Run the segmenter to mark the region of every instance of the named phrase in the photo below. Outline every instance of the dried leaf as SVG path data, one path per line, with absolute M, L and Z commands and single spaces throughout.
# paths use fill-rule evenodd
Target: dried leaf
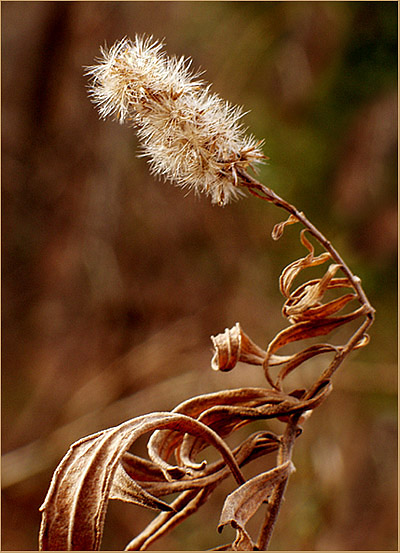
M 232 522 L 232 526 L 236 529 L 236 537 L 232 545 L 232 551 L 252 551 L 255 549 L 255 545 L 250 536 L 245 529 L 239 526 Z
M 318 355 L 326 353 L 338 352 L 339 350 L 337 347 L 329 344 L 317 344 L 305 349 L 298 353 L 293 355 L 288 363 L 279 371 L 275 384 L 276 388 L 280 388 L 282 381 L 295 369 L 304 362 L 309 359 Z
M 307 307 L 304 309 L 299 309 L 299 305 L 293 308 L 284 306 L 283 313 L 293 323 L 305 320 L 318 319 L 323 319 L 329 317 L 343 309 L 348 303 L 357 298 L 356 294 L 347 294 L 325 304 L 315 306 Z
M 266 352 L 254 343 L 242 330 L 238 322 L 232 329 L 225 329 L 225 332 L 211 337 L 215 351 L 214 355 L 211 362 L 212 370 L 229 371 L 240 361 L 250 364 L 261 365 L 265 356 Z
M 332 382 L 328 379 L 321 379 L 316 385 L 315 389 L 311 395 L 310 392 L 304 392 L 302 396 L 298 397 L 299 402 L 297 407 L 289 409 L 287 414 L 278 416 L 278 419 L 284 422 L 288 422 L 290 416 L 296 413 L 301 414 L 311 411 L 317 407 L 328 397 L 332 390 Z M 297 390 L 291 393 L 295 397 L 297 397 Z
M 301 271 L 306 268 L 322 264 L 331 258 L 331 256 L 328 252 L 324 252 L 318 256 L 314 256 L 314 247 L 306 237 L 306 231 L 304 230 L 300 234 L 302 244 L 311 252 L 305 257 L 295 261 L 287 266 L 282 272 L 279 281 L 280 290 L 283 295 L 288 298 L 290 297 L 290 289 L 294 280 Z
M 234 543 L 235 550 L 241 550 L 245 543 L 248 547 L 250 538 L 245 529 L 245 525 L 263 503 L 268 500 L 277 484 L 287 479 L 294 470 L 294 467 L 291 460 L 275 468 L 261 474 L 251 479 L 227 496 L 222 511 L 217 531 L 222 532 L 223 525 L 229 524 L 237 530 L 237 538 Z
M 270 391 L 260 388 L 242 388 L 234 390 L 228 390 L 197 396 L 178 405 L 172 412 L 186 414 L 196 419 L 204 411 L 216 405 L 225 405 L 244 404 L 250 406 L 256 405 L 265 400 L 266 396 Z M 183 467 L 175 467 L 167 463 L 170 455 L 178 449 L 183 439 L 183 434 L 167 430 L 157 430 L 150 438 L 148 444 L 148 452 L 150 458 L 167 472 L 167 477 L 171 480 L 170 476 L 174 474 L 175 468 L 181 471 L 175 475 L 175 477 L 183 477 L 186 471 Z M 189 462 L 188 468 L 193 468 Z
M 154 413 L 130 420 L 118 426 L 87 437 L 73 444 L 55 471 L 47 496 L 41 508 L 43 512 L 40 534 L 40 550 L 99 550 L 106 511 L 115 472 L 122 456 L 137 438 L 143 434 L 158 428 L 178 428 L 182 432 L 194 433 L 202 437 L 219 450 L 238 482 L 243 483 L 244 479 L 231 451 L 218 435 L 201 423 L 185 415 L 168 413 Z M 142 497 L 144 502 L 149 499 L 147 491 Z M 135 492 L 139 493 L 139 484 Z
M 296 295 L 292 294 L 289 302 L 286 302 L 286 311 L 285 315 L 289 317 L 301 314 L 308 309 L 317 305 L 324 295 L 332 278 L 340 267 L 338 264 L 331 264 L 323 277 L 312 284 L 309 283 L 302 287 L 302 292 Z
M 328 386 L 322 390 L 320 396 L 314 396 L 307 400 L 300 399 L 292 394 L 286 394 L 280 391 L 274 390 L 266 390 L 267 394 L 263 404 L 256 406 L 249 407 L 243 406 L 216 406 L 205 411 L 198 419 L 223 437 L 229 434 L 233 431 L 254 420 L 262 420 L 274 418 L 282 418 L 297 413 L 312 409 L 319 405 L 329 392 L 331 388 Z M 193 459 L 203 448 L 205 444 L 203 440 L 186 434 L 179 451 L 181 455 L 189 459 Z M 324 384 L 328 385 L 328 381 Z
M 150 493 L 158 497 L 188 490 L 202 488 L 209 485 L 219 483 L 230 475 L 230 470 L 223 459 L 209 465 L 201 474 L 176 481 L 169 482 L 163 481 L 141 481 L 140 485 Z M 266 431 L 261 431 L 251 435 L 242 442 L 238 447 L 233 450 L 234 455 L 239 466 L 242 466 L 263 455 L 276 451 L 280 444 L 280 438 L 273 433 Z M 125 455 L 124 458 L 124 464 L 127 473 L 134 481 L 136 476 L 135 468 L 136 464 L 136 459 L 133 467 L 125 463 Z
M 140 481 L 153 482 L 165 481 L 165 476 L 161 469 L 153 462 L 133 454 L 130 452 L 125 452 L 121 459 L 121 464 L 132 479 Z
M 216 431 L 221 437 L 225 437 L 235 430 L 253 420 L 269 418 L 276 416 L 276 412 L 280 412 L 280 404 L 285 401 L 293 402 L 293 398 L 275 390 L 268 390 L 264 389 L 262 396 L 249 401 L 250 397 L 249 393 L 252 389 L 247 389 L 247 394 L 242 396 L 242 400 L 239 405 L 216 405 L 204 411 L 197 419 Z M 197 454 L 203 449 L 206 444 L 201 439 L 186 435 L 183 439 L 182 444 L 177 452 L 180 460 L 185 466 L 196 467 L 194 460 Z
M 295 215 L 290 214 L 288 218 L 284 221 L 275 225 L 271 234 L 272 238 L 276 241 L 280 239 L 284 231 L 286 226 L 294 224 L 300 221 L 298 219 Z
M 338 317 L 333 317 L 300 322 L 290 326 L 280 332 L 270 343 L 267 349 L 267 355 L 264 364 L 265 375 L 269 383 L 276 389 L 276 385 L 273 381 L 269 371 L 269 361 L 271 355 L 284 346 L 292 342 L 324 335 L 329 334 L 332 330 L 353 320 L 364 314 L 365 310 L 362 305 L 359 309 L 349 314 Z
M 109 496 L 109 499 L 121 500 L 122 501 L 132 503 L 156 510 L 169 511 L 173 510 L 169 504 L 162 501 L 150 494 L 133 480 L 126 472 L 122 465 L 118 463 L 114 476 Z

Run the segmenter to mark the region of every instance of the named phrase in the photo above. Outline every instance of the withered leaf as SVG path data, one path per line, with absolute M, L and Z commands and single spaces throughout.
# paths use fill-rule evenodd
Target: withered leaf
M 141 481 L 140 485 L 152 494 L 158 497 L 188 490 L 193 489 L 203 488 L 212 484 L 217 484 L 228 477 L 230 473 L 230 469 L 226 465 L 225 460 L 219 460 L 207 466 L 207 468 L 195 477 L 188 478 L 170 482 L 153 480 L 149 481 Z M 273 433 L 268 431 L 261 431 L 251 435 L 232 451 L 240 467 L 259 457 L 277 450 L 280 444 L 280 438 Z M 137 480 L 136 463 L 136 457 L 133 464 L 123 462 L 127 473 L 133 480 Z M 129 481 L 127 485 L 129 489 Z
M 357 318 L 365 312 L 363 305 L 360 308 L 351 313 L 338 317 L 331 317 L 309 321 L 302 321 L 286 328 L 279 333 L 270 343 L 267 349 L 267 355 L 264 364 L 265 375 L 269 383 L 276 389 L 276 385 L 273 381 L 269 371 L 270 362 L 269 361 L 271 355 L 284 346 L 292 342 L 329 334 L 332 330 Z
M 132 479 L 140 481 L 165 481 L 165 477 L 160 467 L 153 462 L 133 454 L 130 452 L 125 452 L 121 459 L 121 463 L 125 470 Z
M 263 402 L 267 394 L 272 392 L 261 388 L 239 388 L 241 389 L 228 390 L 200 395 L 185 401 L 177 406 L 172 412 L 185 414 L 190 416 L 196 418 L 203 412 L 216 405 L 232 405 L 239 404 L 249 406 L 257 405 Z M 167 473 L 167 479 L 171 480 L 170 476 L 176 468 L 180 470 L 181 474 L 176 474 L 175 477 L 183 477 L 186 472 L 184 467 L 175 467 L 166 463 L 171 454 L 177 450 L 184 438 L 183 434 L 168 430 L 157 430 L 151 436 L 148 443 L 148 449 L 149 457 Z M 196 468 L 190 462 L 188 468 Z
M 127 474 L 121 463 L 120 462 L 117 466 L 112 483 L 109 499 L 121 500 L 122 501 L 132 503 L 156 510 L 169 511 L 173 510 L 169 504 L 162 501 L 148 492 Z
M 236 325 L 230 329 L 225 329 L 225 333 L 221 333 L 216 336 L 211 336 L 214 348 L 214 354 L 211 363 L 212 370 L 227 372 L 234 368 L 237 362 L 241 361 L 249 364 L 262 365 L 266 352 L 254 343 L 243 331 L 239 323 L 236 323 Z
M 288 417 L 289 415 L 313 409 L 322 402 L 332 389 L 329 381 L 325 381 L 324 385 L 319 389 L 319 393 L 306 400 L 297 397 L 291 394 L 289 395 L 281 391 L 275 390 L 265 390 L 266 394 L 263 403 L 252 407 L 231 405 L 217 405 L 203 412 L 198 419 L 217 432 L 220 436 L 224 437 L 240 427 L 254 420 L 262 420 L 266 419 Z M 201 438 L 194 437 L 191 435 L 186 435 L 179 450 L 181 455 L 190 460 L 192 459 L 201 451 L 205 444 Z
M 158 428 L 172 428 L 200 436 L 219 450 L 239 484 L 245 482 L 231 450 L 215 432 L 196 420 L 181 414 L 160 412 L 132 419 L 122 424 L 87 437 L 73 444 L 55 471 L 47 496 L 41 508 L 43 512 L 39 540 L 40 550 L 98 550 L 101 542 L 106 511 L 115 472 L 122 456 L 137 438 L 143 434 Z M 141 496 L 145 504 L 148 499 L 148 491 Z M 140 496 L 140 485 L 136 491 Z
M 290 214 L 288 218 L 284 221 L 275 225 L 273 229 L 271 234 L 272 238 L 276 241 L 280 239 L 286 227 L 286 226 L 294 224 L 300 221 L 299 220 L 298 218 L 292 214 Z
M 237 530 L 237 538 L 233 545 L 238 550 L 244 545 L 250 546 L 248 542 L 250 538 L 245 529 L 246 524 L 264 502 L 268 500 L 277 484 L 287 479 L 294 470 L 294 465 L 290 460 L 275 468 L 254 477 L 228 495 L 226 499 L 222 510 L 218 527 L 218 532 L 222 531 L 223 526 L 229 524 Z
M 324 319 L 333 315 L 341 310 L 352 300 L 356 299 L 356 295 L 352 294 L 346 294 L 325 304 L 307 307 L 299 309 L 299 306 L 285 305 L 283 309 L 283 314 L 292 322 L 299 322 L 303 320 L 319 319 L 320 318 Z
M 329 284 L 337 271 L 341 266 L 337 264 L 331 264 L 322 278 L 318 279 L 312 283 L 307 283 L 300 288 L 302 288 L 301 293 L 297 289 L 297 294 L 292 294 L 285 305 L 286 311 L 285 315 L 289 317 L 301 314 L 308 309 L 318 305 L 320 300 L 321 300 L 329 286 Z
M 283 380 L 294 370 L 300 365 L 307 360 L 311 358 L 325 353 L 338 352 L 338 347 L 328 344 L 317 344 L 303 350 L 298 353 L 293 355 L 288 363 L 286 363 L 284 367 L 282 367 L 278 374 L 276 381 L 274 385 L 279 389 Z
M 290 289 L 296 277 L 303 269 L 323 264 L 332 257 L 328 252 L 324 252 L 317 256 L 314 256 L 314 247 L 306 237 L 306 232 L 304 229 L 301 233 L 301 242 L 310 252 L 306 257 L 298 259 L 290 264 L 283 270 L 279 279 L 279 284 L 281 292 L 286 298 L 290 297 Z
M 236 524 L 235 521 L 232 521 L 232 525 L 236 530 L 236 537 L 232 545 L 232 551 L 250 551 L 254 550 L 255 545 L 250 536 L 244 528 Z

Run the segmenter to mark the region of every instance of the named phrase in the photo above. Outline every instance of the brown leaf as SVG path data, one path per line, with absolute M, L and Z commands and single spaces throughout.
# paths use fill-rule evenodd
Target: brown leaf
M 173 510 L 171 506 L 155 497 L 149 493 L 133 480 L 126 472 L 122 465 L 118 463 L 114 476 L 109 496 L 109 499 L 121 500 L 122 501 L 132 503 L 156 510 L 169 511 Z
M 313 284 L 309 283 L 302 287 L 302 293 L 296 295 L 292 294 L 289 299 L 289 300 L 285 305 L 287 311 L 283 313 L 289 318 L 301 314 L 308 309 L 317 305 L 324 295 L 328 287 L 330 282 L 341 265 L 336 264 L 331 264 L 323 277 L 314 282 Z
M 299 397 L 297 406 L 289 409 L 287 414 L 279 416 L 277 418 L 283 422 L 287 422 L 290 416 L 296 413 L 304 413 L 308 411 L 311 411 L 317 407 L 328 397 L 332 390 L 332 382 L 328 379 L 323 379 L 318 382 L 315 389 L 312 394 L 305 392 L 305 400 L 303 397 Z M 295 398 L 296 396 L 297 390 L 291 393 Z
M 229 371 L 240 361 L 250 364 L 261 365 L 265 356 L 266 352 L 258 346 L 243 332 L 239 323 L 236 323 L 236 325 L 230 329 L 225 329 L 225 332 L 211 337 L 215 351 L 211 362 L 212 370 Z
M 275 384 L 275 386 L 279 389 L 283 380 L 294 370 L 300 365 L 307 360 L 315 356 L 326 353 L 338 352 L 338 347 L 328 344 L 317 344 L 305 349 L 298 353 L 293 355 L 288 363 L 279 371 Z
M 132 479 L 140 481 L 165 481 L 165 476 L 161 469 L 153 462 L 133 454 L 129 452 L 125 452 L 121 459 L 121 463 L 125 470 Z
M 176 481 L 169 482 L 163 481 L 141 481 L 140 485 L 150 493 L 158 497 L 197 488 L 201 488 L 213 484 L 217 484 L 229 476 L 230 470 L 223 459 L 209 465 L 201 474 Z M 239 466 L 242 466 L 259 457 L 277 450 L 280 444 L 280 438 L 273 433 L 266 431 L 261 431 L 251 435 L 247 438 L 237 447 L 233 451 L 234 455 Z M 124 457 L 124 464 L 127 474 L 134 480 L 136 480 L 136 473 L 135 468 L 137 457 L 134 461 L 134 466 L 125 463 L 125 455 Z
M 288 298 L 290 297 L 290 289 L 294 280 L 301 271 L 306 268 L 322 264 L 331 258 L 331 256 L 328 252 L 324 252 L 318 256 L 314 256 L 314 247 L 306 237 L 306 230 L 303 230 L 300 235 L 302 244 L 311 252 L 305 257 L 295 261 L 290 264 L 283 270 L 279 280 L 280 290 L 283 295 Z
M 252 550 L 253 546 L 251 539 L 245 529 L 245 525 L 263 503 L 268 500 L 277 484 L 287 479 L 294 470 L 294 467 L 291 461 L 287 462 L 275 468 L 254 477 L 246 482 L 227 496 L 222 510 L 218 527 L 218 532 L 222 531 L 223 526 L 229 524 L 237 530 L 237 537 L 233 545 L 236 550 L 246 550 L 242 548 L 246 546 L 248 550 Z
M 39 539 L 41 550 L 98 550 L 100 546 L 106 511 L 115 472 L 122 456 L 137 438 L 143 434 L 158 428 L 177 428 L 182 432 L 193 433 L 202 437 L 219 450 L 238 482 L 243 483 L 244 479 L 231 451 L 218 435 L 201 423 L 185 415 L 168 413 L 153 413 L 148 415 L 129 420 L 115 428 L 111 428 L 87 437 L 73 444 L 55 471 L 47 496 L 41 508 L 43 512 Z M 147 491 L 142 497 L 145 503 L 148 499 Z M 135 492 L 140 493 L 139 484 Z
M 294 224 L 298 222 L 299 221 L 297 217 L 291 214 L 290 214 L 288 218 L 284 221 L 275 225 L 271 234 L 272 238 L 276 241 L 280 239 L 283 233 L 286 226 Z
M 198 420 L 204 423 L 218 433 L 220 436 L 225 437 L 233 431 L 252 421 L 286 417 L 290 415 L 315 408 L 325 397 L 331 391 L 326 381 L 326 387 L 321 391 L 321 395 L 315 396 L 307 400 L 299 399 L 294 395 L 275 390 L 265 390 L 266 394 L 263 403 L 257 406 L 248 407 L 244 405 L 236 406 L 229 405 L 221 406 L 215 406 L 203 412 Z M 191 460 L 203 449 L 206 444 L 201 438 L 197 438 L 190 435 L 186 435 L 179 450 L 179 457 Z
M 253 420 L 269 418 L 276 416 L 276 412 L 280 412 L 280 404 L 286 400 L 292 402 L 293 398 L 275 390 L 270 390 L 264 389 L 262 395 L 250 400 L 257 389 L 238 389 L 237 392 L 242 392 L 237 399 L 241 398 L 240 405 L 215 405 L 204 411 L 197 419 L 216 431 L 221 437 L 225 437 L 235 430 Z M 195 457 L 203 448 L 206 444 L 202 439 L 187 435 L 183 439 L 180 447 L 177 453 L 181 462 L 186 466 L 196 468 L 194 461 Z M 242 394 L 246 390 L 247 394 Z
M 292 342 L 328 334 L 334 329 L 355 319 L 364 314 L 365 310 L 362 306 L 353 312 L 339 317 L 333 317 L 300 322 L 290 326 L 280 332 L 270 343 L 267 349 L 267 355 L 264 364 L 265 375 L 269 383 L 276 389 L 276 385 L 273 381 L 269 371 L 270 361 L 270 356 L 284 346 Z
M 186 401 L 178 405 L 172 412 L 178 412 L 196 418 L 203 412 L 216 405 L 233 405 L 238 404 L 250 406 L 257 405 L 263 402 L 268 391 L 263 388 L 241 388 L 234 390 L 226 390 L 197 396 Z M 148 444 L 148 450 L 149 456 L 154 462 L 163 467 L 167 474 L 167 478 L 172 479 L 169 477 L 177 467 L 168 464 L 167 461 L 171 454 L 177 450 L 184 437 L 182 433 L 166 430 L 157 430 L 150 438 Z M 174 477 L 182 477 L 186 474 L 186 470 L 182 467 L 177 468 L 182 472 Z M 189 463 L 188 468 L 196 468 Z
M 323 319 L 329 317 L 343 309 L 348 303 L 357 298 L 356 294 L 346 294 L 325 304 L 315 306 L 307 307 L 304 309 L 299 309 L 298 306 L 294 309 L 284 306 L 283 311 L 284 315 L 289 318 L 290 322 L 299 322 L 304 320 L 319 319 Z

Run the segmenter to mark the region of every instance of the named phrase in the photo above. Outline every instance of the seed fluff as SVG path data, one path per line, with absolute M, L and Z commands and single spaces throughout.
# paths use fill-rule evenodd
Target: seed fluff
M 128 122 L 135 127 L 141 146 L 141 155 L 149 159 L 151 172 L 183 188 L 210 196 L 213 204 L 225 205 L 242 194 L 240 186 L 240 171 L 249 167 L 253 168 L 265 158 L 260 148 L 262 142 L 247 134 L 239 121 L 243 115 L 242 109 L 222 100 L 217 94 L 210 92 L 210 86 L 199 80 L 200 74 L 191 71 L 191 59 L 168 57 L 162 50 L 164 44 L 149 37 L 136 36 L 133 41 L 126 38 L 117 42 L 110 48 L 101 48 L 101 57 L 96 60 L 97 64 L 87 68 L 87 74 L 90 78 L 90 94 L 92 101 L 97 105 L 101 119 L 110 116 L 122 123 Z

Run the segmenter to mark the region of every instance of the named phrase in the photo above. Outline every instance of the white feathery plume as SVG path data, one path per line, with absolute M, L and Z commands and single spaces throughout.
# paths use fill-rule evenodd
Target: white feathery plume
M 91 78 L 90 96 L 98 108 L 101 117 L 113 116 L 121 123 L 128 121 L 137 128 L 138 137 L 142 144 L 142 155 L 149 158 L 152 172 L 182 187 L 211 196 L 212 203 L 224 205 L 241 194 L 239 171 L 262 161 L 265 157 L 260 149 L 262 142 L 247 134 L 238 120 L 243 116 L 242 109 L 225 102 L 216 94 L 211 94 L 208 87 L 190 69 L 191 59 L 168 57 L 162 50 L 163 44 L 148 37 L 136 36 L 134 42 L 126 38 L 114 44 L 110 49 L 102 48 L 98 64 L 87 68 L 87 73 Z

